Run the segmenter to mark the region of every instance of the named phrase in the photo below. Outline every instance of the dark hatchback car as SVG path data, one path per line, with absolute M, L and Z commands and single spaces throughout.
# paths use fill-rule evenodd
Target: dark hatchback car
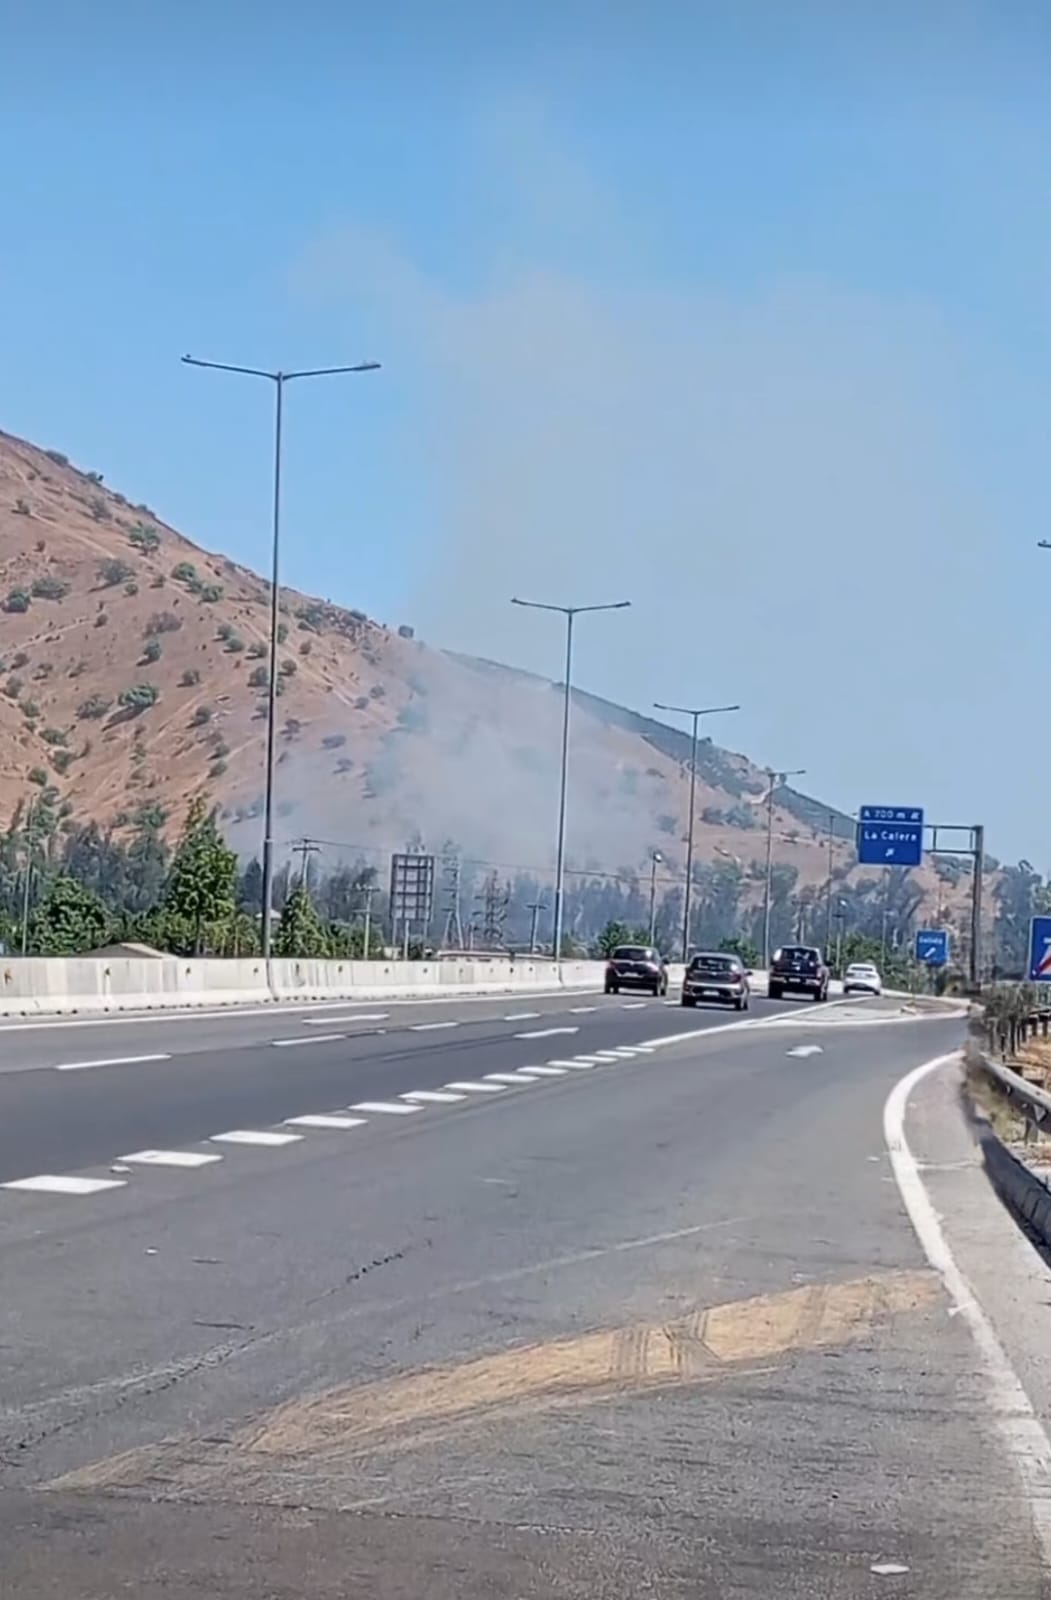
M 805 994 L 820 1002 L 828 999 L 830 973 L 820 949 L 799 945 L 783 946 L 775 951 L 770 963 L 768 982 L 769 999 L 777 1000 L 787 993 Z
M 733 955 L 720 952 L 700 952 L 693 956 L 684 975 L 681 1002 L 683 1006 L 694 1007 L 700 1001 L 712 1001 L 732 1005 L 741 1012 L 749 1008 L 750 988 L 748 973 L 739 958 Z
M 647 989 L 656 996 L 667 994 L 668 984 L 667 970 L 663 958 L 655 948 L 638 945 L 622 945 L 613 950 L 607 963 L 605 978 L 605 994 L 618 994 L 622 988 Z

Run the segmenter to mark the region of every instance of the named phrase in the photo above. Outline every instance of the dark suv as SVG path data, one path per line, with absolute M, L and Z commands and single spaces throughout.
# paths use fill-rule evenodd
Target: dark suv
M 800 945 L 791 945 L 778 948 L 771 959 L 768 980 L 769 999 L 778 1000 L 786 993 L 799 993 L 811 996 L 815 1001 L 824 1002 L 828 997 L 830 974 L 821 949 Z
M 638 945 L 621 945 L 613 950 L 607 963 L 605 978 L 605 994 L 616 994 L 623 988 L 635 988 L 648 989 L 656 996 L 667 994 L 668 984 L 667 970 L 662 957 L 655 948 Z

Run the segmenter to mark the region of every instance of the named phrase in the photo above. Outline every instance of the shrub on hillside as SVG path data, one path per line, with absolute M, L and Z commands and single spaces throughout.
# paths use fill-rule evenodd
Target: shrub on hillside
M 76 715 L 79 720 L 99 720 L 107 714 L 113 702 L 108 698 L 98 693 L 94 693 L 81 702 L 77 709 Z
M 15 653 L 10 663 L 11 669 L 17 669 L 26 665 L 29 660 L 28 654 L 24 651 L 19 650 Z
M 190 720 L 191 727 L 198 727 L 206 725 L 211 719 L 213 715 L 213 708 L 207 704 L 201 704 L 195 708 Z
M 160 658 L 162 654 L 162 647 L 160 641 L 155 638 L 149 638 L 146 643 L 143 650 L 141 661 L 144 664 L 151 664 L 157 662 Z
M 138 523 L 129 532 L 128 541 L 131 545 L 147 554 L 154 552 L 162 542 L 159 533 L 147 524 Z
M 180 630 L 182 626 L 181 620 L 172 611 L 163 611 L 151 615 L 144 628 L 144 634 L 146 638 L 175 632 Z
M 200 673 L 198 669 L 194 668 L 186 668 L 182 673 L 179 680 L 179 686 L 184 687 L 197 686 L 200 682 Z
M 122 708 L 134 711 L 142 711 L 154 705 L 159 697 L 159 692 L 155 685 L 147 683 L 140 683 L 122 690 L 118 698 L 118 703 Z
M 24 588 L 16 587 L 9 591 L 3 602 L 3 611 L 10 613 L 24 613 L 28 611 L 31 603 L 31 596 Z
M 255 688 L 267 688 L 269 685 L 269 675 L 265 666 L 260 665 L 253 669 L 250 673 L 247 680 L 250 687 Z
M 4 686 L 4 694 L 11 699 L 17 699 L 20 694 L 23 687 L 23 680 L 17 676 L 13 676 L 9 678 Z
M 54 746 L 61 746 L 67 744 L 67 734 L 59 728 L 48 726 L 41 731 L 41 738 L 48 744 Z
M 132 575 L 134 569 L 128 562 L 116 557 L 111 557 L 100 561 L 95 568 L 100 583 L 107 587 L 116 587 L 128 580 Z
M 43 574 L 32 581 L 30 594 L 35 598 L 57 601 L 63 600 L 70 592 L 71 588 L 70 583 L 54 574 Z

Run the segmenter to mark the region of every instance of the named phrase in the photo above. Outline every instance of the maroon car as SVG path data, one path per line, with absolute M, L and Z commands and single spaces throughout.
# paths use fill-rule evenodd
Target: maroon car
M 655 948 L 638 945 L 623 945 L 615 948 L 608 959 L 605 977 L 605 994 L 617 994 L 622 989 L 646 989 L 656 996 L 666 995 L 668 987 L 668 974 L 663 958 Z

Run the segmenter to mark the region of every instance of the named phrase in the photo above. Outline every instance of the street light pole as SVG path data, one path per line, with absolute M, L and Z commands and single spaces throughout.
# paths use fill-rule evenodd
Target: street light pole
M 828 821 L 828 876 L 826 893 L 825 946 L 826 960 L 830 951 L 832 911 L 834 832 L 835 814 L 830 811 Z
M 684 963 L 688 960 L 689 930 L 692 884 L 692 872 L 695 816 L 696 756 L 698 737 L 698 723 L 701 716 L 738 711 L 739 705 L 697 708 L 655 702 L 653 708 L 686 716 L 692 718 L 688 825 L 681 956 Z
M 804 775 L 806 769 L 778 772 L 768 767 L 766 771 L 770 784 L 767 799 L 767 823 L 763 925 L 763 964 L 765 969 L 769 971 L 770 951 L 770 931 L 772 888 L 772 859 L 774 796 L 776 789 L 782 786 L 788 778 Z
M 651 947 L 655 945 L 656 897 L 656 877 L 657 867 L 663 860 L 661 852 L 654 850 L 651 857 L 651 873 L 649 907 L 649 943 Z
M 558 613 L 566 618 L 566 646 L 561 747 L 561 760 L 554 902 L 552 959 L 557 963 L 561 961 L 561 953 L 564 915 L 564 884 L 569 742 L 573 633 L 573 626 L 576 616 L 586 613 L 624 609 L 630 606 L 630 601 L 584 606 L 569 606 L 529 601 L 513 596 L 510 603 L 526 608 Z
M 187 354 L 181 357 L 183 364 L 265 379 L 275 386 L 275 399 L 269 663 L 267 711 L 262 879 L 262 951 L 264 959 L 269 959 L 271 950 L 271 913 L 273 870 L 273 811 L 276 740 L 277 661 L 279 617 L 279 572 L 283 403 L 284 385 L 292 380 L 379 370 L 378 362 L 366 362 L 348 366 L 292 371 L 271 371 L 199 359 Z

